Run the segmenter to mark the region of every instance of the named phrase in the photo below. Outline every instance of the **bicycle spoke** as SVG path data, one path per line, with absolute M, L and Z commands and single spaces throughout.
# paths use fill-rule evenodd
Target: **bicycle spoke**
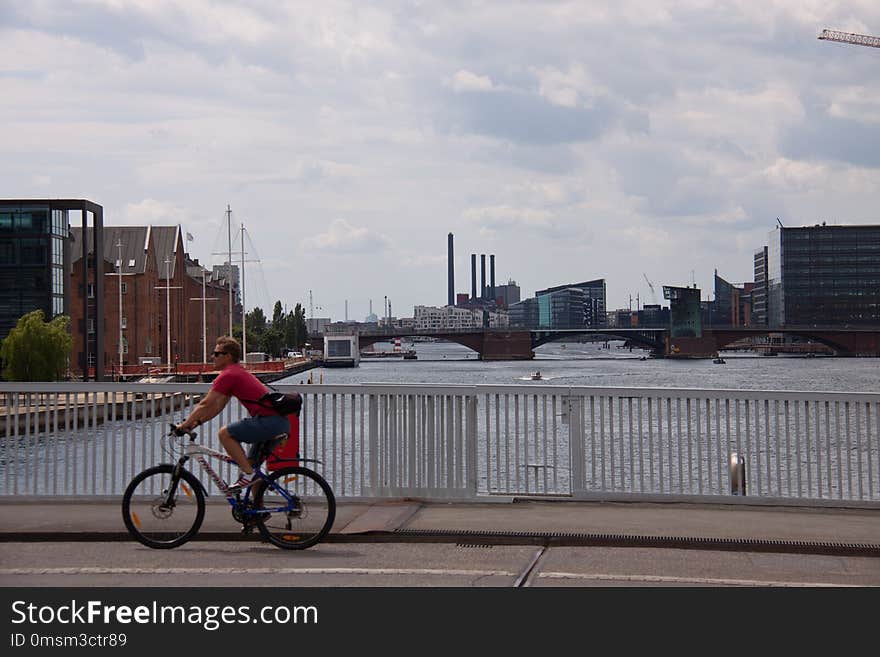
M 263 536 L 275 545 L 283 548 L 300 549 L 313 545 L 322 539 L 329 531 L 335 518 L 335 499 L 329 485 L 317 474 L 305 468 L 293 467 L 277 471 L 255 493 L 254 507 L 263 511 L 258 518 L 258 526 Z

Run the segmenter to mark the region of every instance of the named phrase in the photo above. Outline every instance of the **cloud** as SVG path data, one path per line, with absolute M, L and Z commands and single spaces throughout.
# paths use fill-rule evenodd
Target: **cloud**
M 793 191 L 807 191 L 820 186 L 822 182 L 828 178 L 829 172 L 828 167 L 821 164 L 791 160 L 786 158 L 779 158 L 764 170 L 762 174 L 770 184 L 780 190 Z
M 465 93 L 459 95 L 460 101 L 457 108 L 460 116 L 461 127 L 464 131 L 527 144 L 549 144 L 570 143 L 595 139 L 613 120 L 613 109 L 600 103 L 596 108 L 578 108 L 561 106 L 550 102 L 538 95 L 519 91 L 499 91 L 491 94 Z
M 463 214 L 463 219 L 477 227 L 482 235 L 489 236 L 495 235 L 504 236 L 515 234 L 520 235 L 536 235 L 551 239 L 562 239 L 570 236 L 575 229 L 559 219 L 558 215 L 548 209 L 503 206 L 469 208 Z
M 452 78 L 449 85 L 455 92 L 480 91 L 490 91 L 494 88 L 491 79 L 487 76 L 479 76 L 469 71 L 463 70 L 459 70 Z
M 811 160 L 836 161 L 864 167 L 880 168 L 880 149 L 876 148 L 880 141 L 880 122 L 866 121 L 831 115 L 819 108 L 813 107 L 808 111 L 808 118 L 786 130 L 780 145 L 781 154 L 792 160 Z
M 134 203 L 129 203 L 124 206 L 120 215 L 112 218 L 113 223 L 121 223 L 125 225 L 173 225 L 186 223 L 190 218 L 190 214 L 188 210 L 176 206 L 172 203 L 165 202 L 150 198 Z
M 324 253 L 351 255 L 361 254 L 376 255 L 390 248 L 391 243 L 390 239 L 367 228 L 354 226 L 344 219 L 336 219 L 330 225 L 327 231 L 304 239 L 302 243 L 302 250 L 306 252 L 314 251 Z

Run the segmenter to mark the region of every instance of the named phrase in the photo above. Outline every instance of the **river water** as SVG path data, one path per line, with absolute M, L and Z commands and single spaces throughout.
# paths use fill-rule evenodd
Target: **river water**
M 880 392 L 880 359 L 786 356 L 766 357 L 750 352 L 723 352 L 725 364 L 716 364 L 711 360 L 644 359 L 647 352 L 623 348 L 621 342 L 601 343 L 553 343 L 538 347 L 534 361 L 479 361 L 475 352 L 457 343 L 414 343 L 418 359 L 385 358 L 363 359 L 357 368 L 319 368 L 282 380 L 277 383 L 306 383 L 311 375 L 313 383 L 336 384 L 370 383 L 510 384 L 618 387 L 644 387 L 855 392 Z M 393 345 L 378 343 L 374 349 L 391 351 Z M 543 379 L 535 381 L 530 376 L 539 370 Z

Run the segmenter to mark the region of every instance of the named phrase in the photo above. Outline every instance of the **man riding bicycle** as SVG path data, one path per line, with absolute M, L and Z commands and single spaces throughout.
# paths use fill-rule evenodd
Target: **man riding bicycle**
M 179 432 L 191 431 L 196 427 L 218 415 L 227 404 L 231 396 L 237 397 L 251 415 L 221 428 L 219 432 L 219 439 L 227 453 L 240 467 L 240 477 L 229 489 L 233 491 L 242 489 L 253 484 L 253 464 L 240 443 L 248 443 L 251 447 L 251 456 L 259 444 L 268 441 L 281 434 L 291 432 L 288 417 L 279 415 L 271 408 L 255 402 L 270 390 L 241 365 L 241 347 L 236 339 L 224 336 L 217 339 L 213 353 L 214 370 L 221 370 L 213 382 L 209 392 L 192 411 L 185 421 L 176 427 Z

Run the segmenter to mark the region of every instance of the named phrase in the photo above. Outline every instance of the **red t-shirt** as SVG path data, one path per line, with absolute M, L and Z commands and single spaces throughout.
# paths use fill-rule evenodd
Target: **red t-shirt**
M 238 363 L 233 363 L 225 367 L 215 379 L 212 384 L 211 389 L 227 396 L 233 396 L 241 401 L 251 416 L 267 416 L 278 415 L 272 409 L 253 402 L 258 400 L 270 390 L 252 374 L 246 370 Z

